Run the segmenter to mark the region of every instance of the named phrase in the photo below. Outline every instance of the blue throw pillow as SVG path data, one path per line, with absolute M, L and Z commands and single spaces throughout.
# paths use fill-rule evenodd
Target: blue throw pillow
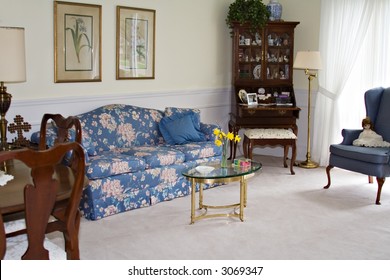
M 192 112 L 193 116 L 194 124 L 196 129 L 200 130 L 200 111 L 199 109 L 187 108 L 170 107 L 166 107 L 164 112 L 164 116 L 176 119 L 176 118 L 180 118 L 184 116 L 184 115 L 191 114 Z
M 196 117 L 194 113 L 189 113 L 189 114 L 178 116 L 165 117 L 160 120 L 159 127 L 160 131 L 164 138 L 167 143 L 171 145 L 179 144 L 183 144 L 191 142 L 197 142 L 206 141 L 205 135 L 195 126 L 196 121 Z

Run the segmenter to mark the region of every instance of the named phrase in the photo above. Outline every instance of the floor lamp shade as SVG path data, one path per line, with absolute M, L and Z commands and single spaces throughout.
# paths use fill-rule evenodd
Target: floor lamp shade
M 22 82 L 26 82 L 26 75 L 25 52 L 25 43 L 24 28 L 12 27 L 0 27 L 0 82 L 9 83 Z
M 319 165 L 311 160 L 311 148 L 310 137 L 311 115 L 311 80 L 317 77 L 317 73 L 310 72 L 310 70 L 317 70 L 322 69 L 322 64 L 320 54 L 318 51 L 298 51 L 293 65 L 293 69 L 304 69 L 305 73 L 308 77 L 308 117 L 307 123 L 308 121 L 307 128 L 307 149 L 306 160 L 299 163 L 299 166 L 305 168 L 315 168 Z
M 293 68 L 296 69 L 300 69 L 317 70 L 322 69 L 322 64 L 320 54 L 320 52 L 316 51 L 298 51 L 294 63 Z

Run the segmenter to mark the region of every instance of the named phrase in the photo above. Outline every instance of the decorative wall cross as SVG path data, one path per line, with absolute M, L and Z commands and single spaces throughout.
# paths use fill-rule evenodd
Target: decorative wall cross
M 12 141 L 13 145 L 16 147 L 29 147 L 29 143 L 30 143 L 23 135 L 23 131 L 28 132 L 31 128 L 31 124 L 27 123 L 29 122 L 24 122 L 24 118 L 20 115 L 16 115 L 14 119 L 14 123 L 10 124 L 8 128 L 9 132 L 13 133 L 17 132 L 17 137 L 15 137 Z

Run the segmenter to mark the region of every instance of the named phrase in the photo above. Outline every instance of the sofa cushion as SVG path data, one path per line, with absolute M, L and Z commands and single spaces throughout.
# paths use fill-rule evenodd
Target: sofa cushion
M 176 114 L 169 117 L 164 117 L 159 124 L 160 131 L 164 138 L 167 143 L 172 145 L 177 144 L 183 144 L 191 142 L 198 142 L 206 140 L 205 136 L 200 130 L 200 122 L 198 125 L 196 116 L 194 112 L 190 112 L 184 115 L 180 115 Z
M 330 146 L 330 150 L 331 154 L 337 155 L 339 156 L 357 160 L 362 161 L 378 164 L 388 164 L 390 158 L 389 153 L 390 155 L 390 148 L 380 148 L 364 147 L 348 145 L 335 144 Z
M 191 143 L 180 145 L 178 145 L 174 146 L 175 149 L 181 151 L 185 156 L 185 162 L 193 161 L 194 160 L 212 157 L 218 156 L 222 154 L 222 148 L 215 145 L 214 142 L 208 141 L 203 142 Z
M 97 156 L 90 157 L 86 165 L 87 170 L 86 175 L 89 179 L 96 179 L 101 178 L 127 173 L 133 173 L 139 171 L 145 170 L 146 164 L 144 160 L 140 157 L 133 156 L 116 152 L 113 150 L 111 151 L 103 152 Z
M 185 157 L 183 153 L 171 147 L 161 145 L 159 146 L 143 146 L 126 148 L 121 151 L 124 154 L 142 159 L 145 163 L 145 168 L 149 169 L 162 166 L 167 166 L 169 165 L 182 163 L 185 161 Z

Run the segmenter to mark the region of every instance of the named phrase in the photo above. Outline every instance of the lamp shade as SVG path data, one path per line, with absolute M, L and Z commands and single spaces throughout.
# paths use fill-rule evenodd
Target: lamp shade
M 315 70 L 322 69 L 322 64 L 320 54 L 320 52 L 316 51 L 298 51 L 294 62 L 293 67 L 295 69 L 302 69 Z
M 25 52 L 25 43 L 24 28 L 14 27 L 4 27 L 0 26 L 0 82 L 11 83 L 22 82 L 26 82 L 26 75 Z

